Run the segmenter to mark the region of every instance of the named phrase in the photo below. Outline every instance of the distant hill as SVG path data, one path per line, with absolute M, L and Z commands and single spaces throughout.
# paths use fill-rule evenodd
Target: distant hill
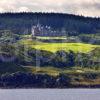
M 52 28 L 52 30 L 55 30 L 60 31 L 64 30 L 66 32 L 63 34 L 63 32 L 59 33 L 62 35 L 77 35 L 84 33 L 85 34 L 91 34 L 100 33 L 100 18 L 95 18 L 79 16 L 75 15 L 67 14 L 51 13 L 1 13 L 0 16 L 0 31 L 5 30 L 9 30 L 17 34 L 31 34 L 31 30 L 32 26 L 37 25 L 38 23 L 43 26 L 48 26 Z

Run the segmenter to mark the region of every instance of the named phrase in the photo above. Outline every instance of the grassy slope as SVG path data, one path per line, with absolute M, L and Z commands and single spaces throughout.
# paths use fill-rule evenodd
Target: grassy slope
M 89 44 L 78 43 L 47 43 L 40 45 L 36 45 L 35 48 L 38 49 L 47 50 L 48 51 L 55 52 L 59 50 L 63 50 L 67 51 L 71 50 L 75 52 L 81 52 L 86 53 L 92 50 L 96 47 L 98 46 Z
M 91 73 L 96 73 L 100 74 L 100 70 L 96 70 L 87 68 L 81 68 L 79 67 L 78 69 L 78 67 L 74 69 L 75 68 L 71 69 L 62 69 L 51 67 L 47 67 L 37 68 L 36 70 L 36 68 L 32 66 L 30 67 L 31 66 L 26 67 L 28 66 L 25 67 L 19 66 L 15 64 L 11 63 L 3 63 L 5 64 L 0 64 L 0 74 L 10 73 L 19 72 L 17 71 L 26 72 L 39 73 L 44 74 L 48 74 L 54 76 L 56 76 L 60 74 L 58 73 L 70 74 L 73 80 L 72 81 L 73 84 L 77 85 L 81 84 L 82 85 L 86 84 L 84 85 L 89 85 L 100 84 L 100 80 L 99 76 L 98 78 L 94 80 L 90 80 L 85 78 L 84 79 L 82 75 L 81 77 L 82 74 Z M 30 47 L 38 49 L 45 50 L 53 52 L 55 52 L 59 50 L 64 50 L 68 52 L 70 50 L 74 51 L 75 52 L 81 52 L 86 53 L 93 50 L 97 47 L 100 47 L 99 45 L 95 45 L 80 43 L 44 43 L 36 41 L 30 40 L 32 39 L 27 39 L 27 37 L 26 35 L 26 39 L 23 39 L 19 42 L 21 43 L 27 45 L 25 46 L 30 46 Z M 76 81 L 75 78 L 80 80 L 81 81 Z M 45 40 L 45 37 L 44 38 Z
M 55 52 L 59 50 L 64 50 L 68 52 L 69 50 L 73 50 L 75 52 L 81 52 L 86 53 L 93 50 L 97 47 L 100 47 L 99 45 L 86 44 L 82 43 L 43 43 L 38 41 L 34 41 L 28 38 L 29 39 L 25 38 L 27 39 L 23 39 L 20 41 L 18 42 L 27 46 L 30 46 L 31 48 L 42 49 L 40 50 L 45 50 L 53 52 Z M 17 69 L 17 71 L 24 71 L 22 70 L 34 73 L 48 74 L 54 76 L 56 76 L 60 74 L 58 73 L 71 74 L 75 75 L 78 74 L 93 73 L 100 73 L 100 70 L 89 69 L 85 68 L 84 69 L 79 67 L 80 68 L 66 69 L 60 69 L 52 67 L 46 67 L 38 68 L 36 69 L 35 67 L 31 66 L 26 66 L 26 68 L 25 66 L 23 70 L 23 66 L 21 69 Z M 90 85 L 90 82 L 88 82 L 84 84 L 88 84 L 89 83 Z M 85 81 L 86 80 L 83 80 L 83 84 Z M 76 84 L 78 84 L 77 82 Z
M 54 52 L 58 51 L 59 50 L 64 50 L 68 52 L 70 50 L 74 51 L 75 52 L 79 52 L 86 53 L 91 51 L 97 47 L 100 47 L 99 45 L 95 45 L 82 43 L 49 43 L 35 42 L 30 39 L 24 39 L 26 40 L 22 40 L 19 42 L 25 45 L 29 46 L 36 49 L 49 51 Z
M 100 69 L 96 70 L 95 69 L 83 68 L 79 67 L 67 68 L 62 69 L 60 68 L 50 67 L 52 66 L 45 67 L 41 67 L 27 66 L 23 66 L 26 67 L 28 69 L 29 69 L 30 72 L 34 73 L 47 74 L 54 76 L 56 76 L 60 74 L 60 73 L 69 74 L 78 74 L 91 73 L 100 73 Z

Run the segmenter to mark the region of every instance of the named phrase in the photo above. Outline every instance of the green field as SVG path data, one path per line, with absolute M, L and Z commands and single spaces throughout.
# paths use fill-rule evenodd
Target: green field
M 46 43 L 30 40 L 32 39 L 27 39 L 25 40 L 21 40 L 20 43 L 26 45 L 27 46 L 31 46 L 29 47 L 34 48 L 40 50 L 44 50 L 52 52 L 57 52 L 55 51 L 63 50 L 67 52 L 70 50 L 74 51 L 76 54 L 78 52 L 87 53 L 91 51 L 97 47 L 100 47 L 99 45 L 95 45 L 82 43 Z
M 49 40 L 56 39 L 54 40 L 59 39 L 60 40 L 67 39 L 67 37 L 66 36 L 56 37 L 44 37 L 38 36 L 35 38 L 43 40 Z
M 81 52 L 86 53 L 92 50 L 96 47 L 97 47 L 97 46 L 89 44 L 77 43 L 45 43 L 41 45 L 39 45 L 31 46 L 36 49 L 49 51 L 54 52 L 61 50 L 63 50 L 67 51 L 71 50 L 75 52 Z

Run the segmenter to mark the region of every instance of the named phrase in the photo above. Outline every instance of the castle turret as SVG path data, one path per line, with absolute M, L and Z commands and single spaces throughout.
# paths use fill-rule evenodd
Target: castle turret
M 42 29 L 41 31 L 41 25 L 39 23 L 35 26 L 32 26 L 32 36 L 35 36 L 41 34 Z
M 33 26 L 32 29 L 32 36 L 35 36 L 35 30 L 36 26 Z

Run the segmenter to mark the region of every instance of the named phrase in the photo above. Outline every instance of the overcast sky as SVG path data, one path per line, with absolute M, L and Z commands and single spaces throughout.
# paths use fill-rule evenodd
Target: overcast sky
M 7 11 L 11 12 L 9 11 L 20 12 L 26 11 L 29 12 L 27 11 L 32 12 L 30 11 L 35 12 L 57 12 L 76 14 L 88 16 L 97 16 L 97 17 L 99 16 L 100 18 L 100 0 L 0 0 L 0 12 L 9 12 Z

